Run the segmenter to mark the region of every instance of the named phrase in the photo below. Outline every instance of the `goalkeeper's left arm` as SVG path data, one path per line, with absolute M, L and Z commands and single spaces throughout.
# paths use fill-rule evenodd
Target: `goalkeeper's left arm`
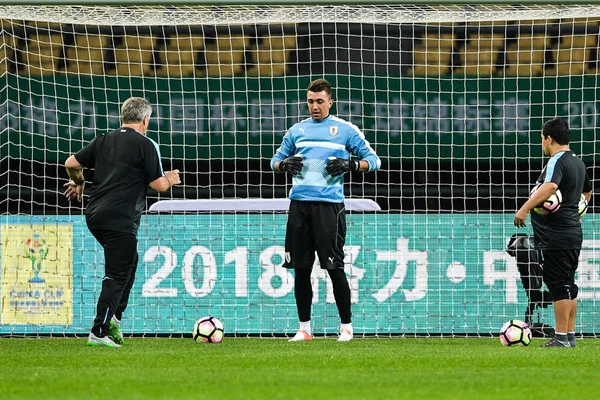
M 362 172 L 369 172 L 377 170 L 381 168 L 381 161 L 362 133 L 362 132 L 356 130 L 354 135 L 351 136 L 347 146 L 350 152 L 358 158 L 358 168 L 355 170 Z

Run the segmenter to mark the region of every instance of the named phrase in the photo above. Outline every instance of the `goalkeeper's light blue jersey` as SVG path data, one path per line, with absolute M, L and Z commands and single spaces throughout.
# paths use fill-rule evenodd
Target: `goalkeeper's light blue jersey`
M 270 165 L 273 170 L 276 163 L 294 155 L 301 155 L 303 159 L 303 170 L 293 178 L 293 186 L 288 197 L 294 200 L 339 203 L 344 202 L 343 175 L 334 177 L 325 172 L 329 156 L 348 160 L 351 154 L 368 163 L 370 172 L 381 168 L 381 161 L 357 126 L 337 117 L 331 115 L 321 121 L 317 121 L 312 118 L 306 119 L 292 126 L 287 132 L 281 145 L 272 159 Z

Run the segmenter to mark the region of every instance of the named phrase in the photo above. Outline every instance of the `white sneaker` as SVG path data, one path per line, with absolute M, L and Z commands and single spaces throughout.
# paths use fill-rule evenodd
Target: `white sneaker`
M 120 345 L 114 342 L 113 342 L 109 336 L 101 337 L 97 337 L 94 333 L 90 333 L 88 337 L 88 346 L 97 347 L 121 347 Z
M 313 340 L 312 339 L 312 338 L 311 334 L 310 334 L 304 330 L 298 330 L 294 337 L 288 340 L 290 341 L 289 342 L 309 341 Z
M 340 334 L 338 340 L 340 342 L 347 342 L 352 340 L 353 338 L 353 334 L 350 330 L 346 329 L 342 329 L 340 332 Z

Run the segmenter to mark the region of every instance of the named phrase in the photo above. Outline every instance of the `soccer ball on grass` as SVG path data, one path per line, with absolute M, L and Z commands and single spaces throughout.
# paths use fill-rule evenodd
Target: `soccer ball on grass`
M 223 326 L 222 322 L 218 319 L 211 316 L 207 316 L 196 320 L 193 331 L 193 338 L 196 343 L 219 343 L 223 340 L 224 334 Z
M 516 346 L 520 345 L 527 346 L 531 342 L 531 338 L 532 334 L 530 329 L 526 323 L 522 321 L 514 319 L 507 322 L 503 325 L 500 331 L 500 339 L 501 343 L 505 346 Z

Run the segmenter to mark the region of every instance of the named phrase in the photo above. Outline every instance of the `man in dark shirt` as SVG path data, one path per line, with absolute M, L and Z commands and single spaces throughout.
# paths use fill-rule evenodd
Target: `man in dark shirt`
M 575 327 L 578 287 L 575 283 L 574 277 L 578 266 L 578 260 L 583 240 L 583 236 L 578 208 L 578 203 L 583 192 L 588 202 L 591 198 L 592 185 L 587 175 L 585 163 L 569 149 L 570 132 L 566 121 L 556 118 L 545 123 L 541 132 L 542 149 L 550 158 L 537 181 L 539 187 L 515 215 L 514 224 L 518 227 L 524 227 L 526 217 L 529 212 L 547 199 L 559 189 L 562 195 L 562 202 L 555 212 L 545 215 L 532 213 L 532 222 L 535 248 L 540 251 L 543 268 L 543 279 L 553 298 L 556 324 L 556 336 L 541 347 L 576 347 Z
M 82 168 L 91 168 L 95 169 L 93 184 L 85 214 L 88 228 L 104 249 L 105 263 L 105 274 L 97 306 L 97 314 L 87 341 L 90 346 L 120 347 L 123 341 L 120 325 L 122 314 L 126 308 L 138 264 L 137 233 L 145 203 L 148 186 L 161 193 L 180 183 L 179 170 L 163 172 L 159 148 L 156 142 L 146 136 L 152 110 L 150 103 L 143 98 L 133 97 L 125 101 L 121 109 L 122 127 L 111 132 L 97 137 L 81 150 L 67 159 L 65 166 L 70 179 L 65 185 L 65 195 L 68 199 L 81 201 L 85 183 Z

